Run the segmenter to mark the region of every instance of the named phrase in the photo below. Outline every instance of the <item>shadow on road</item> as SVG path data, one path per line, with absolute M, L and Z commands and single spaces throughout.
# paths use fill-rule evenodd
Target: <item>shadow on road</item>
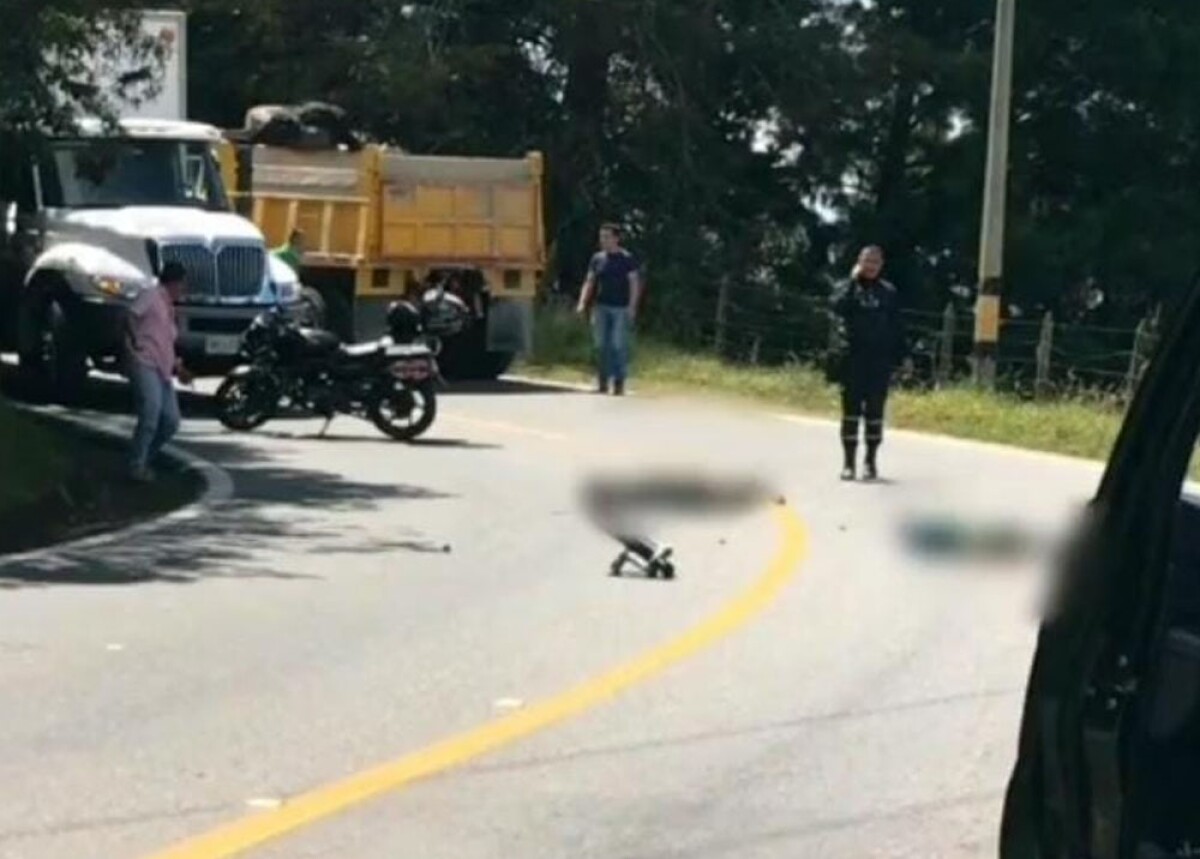
M 503 450 L 501 445 L 454 438 L 426 437 L 407 442 L 396 442 L 380 434 L 370 435 L 347 435 L 334 432 L 326 432 L 323 436 L 316 432 L 294 433 L 259 429 L 253 433 L 258 437 L 286 441 L 303 441 L 345 444 L 369 444 L 378 445 L 401 444 L 417 448 L 434 448 L 472 450 Z M 365 427 L 368 432 L 375 432 L 368 423 Z M 354 420 L 347 417 L 342 420 Z
M 272 556 L 276 550 L 285 549 L 289 555 L 321 553 L 384 554 L 391 552 L 444 552 L 444 547 L 422 539 L 421 535 L 398 525 L 389 540 L 358 533 L 339 513 L 372 510 L 384 503 L 437 500 L 453 497 L 414 485 L 357 483 L 337 473 L 278 465 L 267 453 L 231 439 L 209 438 L 185 442 L 185 449 L 222 466 L 234 480 L 237 497 L 204 511 L 201 515 L 97 549 L 62 550 L 33 561 L 0 561 L 0 589 L 52 585 L 128 585 L 156 582 L 189 584 L 208 579 L 262 578 L 284 580 L 312 578 L 287 570 L 287 563 Z
M 294 441 L 321 441 L 346 443 L 397 444 L 380 433 L 371 424 L 350 416 L 339 415 L 332 424 L 332 430 L 322 436 L 314 432 L 295 433 L 266 429 L 255 430 L 255 436 Z M 81 399 L 72 406 L 73 411 L 94 412 L 106 415 L 132 416 L 134 412 L 132 392 L 124 381 L 109 377 L 100 377 L 92 375 Z M 180 406 L 185 420 L 216 420 L 215 409 L 211 395 L 183 389 L 179 391 Z M 504 448 L 499 445 L 433 435 L 405 443 L 409 446 L 471 450 L 499 450 Z M 31 402 L 20 388 L 13 367 L 3 366 L 0 370 L 0 393 L 18 402 Z M 308 414 L 280 414 L 268 426 L 288 425 L 303 421 L 320 420 Z M 340 432 L 337 428 L 348 423 L 361 426 L 367 431 L 363 434 L 352 435 Z
M 527 381 L 503 379 L 494 381 L 449 381 L 443 392 L 447 395 L 510 395 L 514 394 L 533 395 L 553 394 L 581 396 L 583 392 L 566 387 Z
M 89 379 L 79 401 L 72 404 L 72 410 L 91 411 L 107 414 L 132 415 L 134 411 L 132 392 L 126 382 L 110 376 L 99 377 L 93 374 Z M 179 391 L 180 408 L 185 418 L 216 418 L 211 396 L 185 389 Z M 41 405 L 23 389 L 14 367 L 0 364 L 0 393 L 14 401 L 37 405 Z
M 646 740 L 582 748 L 502 762 L 479 763 L 462 771 L 468 776 L 483 777 L 487 775 L 531 771 L 535 769 L 565 766 L 588 760 L 602 760 L 626 757 L 633 760 L 642 755 L 674 749 L 693 748 L 729 742 L 750 737 L 776 737 L 782 739 L 823 726 L 837 726 L 859 721 L 917 714 L 956 707 L 967 707 L 990 701 L 1019 700 L 1024 690 L 1018 687 L 966 692 L 922 698 L 872 707 L 812 713 L 777 722 L 728 727 L 716 730 L 693 733 L 666 733 L 659 737 Z

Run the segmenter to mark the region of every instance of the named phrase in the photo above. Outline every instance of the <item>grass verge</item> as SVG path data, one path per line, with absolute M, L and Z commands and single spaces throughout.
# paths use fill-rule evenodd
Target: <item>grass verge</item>
M 1031 402 L 963 387 L 932 392 L 896 390 L 889 404 L 889 422 L 891 426 L 1098 460 L 1107 459 L 1120 428 L 1124 410 L 1113 402 L 1078 398 L 1046 402 Z M 635 343 L 633 372 L 638 390 L 653 393 L 697 393 L 755 401 L 818 417 L 835 417 L 838 413 L 838 391 L 827 383 L 821 373 L 809 367 L 759 368 L 731 365 L 711 356 L 686 352 L 646 337 Z M 519 368 L 521 372 L 559 381 L 591 382 L 593 378 L 590 330 L 581 320 L 560 312 L 542 312 L 538 318 L 535 333 L 535 352 Z
M 189 471 L 167 469 L 156 483 L 146 486 L 135 484 L 126 478 L 125 447 L 120 441 L 95 437 L 47 418 L 20 412 L 0 397 L 0 537 L 0 557 L 113 530 L 174 510 L 196 499 L 203 490 L 203 478 Z
M 57 436 L 41 431 L 34 421 L 11 406 L 7 401 L 0 397 L 0 501 L 0 518 L 11 510 L 35 502 L 53 491 L 66 474 L 70 457 Z

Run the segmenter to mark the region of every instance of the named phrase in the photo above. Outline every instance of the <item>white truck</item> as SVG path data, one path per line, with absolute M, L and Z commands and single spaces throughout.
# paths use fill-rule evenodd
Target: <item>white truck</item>
M 180 354 L 195 372 L 221 371 L 235 361 L 241 334 L 266 306 L 295 303 L 300 296 L 296 272 L 270 254 L 261 231 L 250 221 L 234 213 L 225 191 L 217 150 L 223 138 L 216 127 L 186 121 L 186 18 L 181 12 L 145 12 L 141 26 L 166 45 L 166 75 L 159 98 L 140 105 L 123 105 L 119 130 L 112 134 L 98 119 L 80 119 L 75 133 L 0 153 L 0 348 L 18 353 L 21 370 L 39 395 L 67 402 L 78 395 L 91 365 L 104 369 L 117 369 L 123 352 L 123 310 L 138 292 L 151 286 L 163 262 L 179 261 L 188 272 L 188 295 L 178 308 Z

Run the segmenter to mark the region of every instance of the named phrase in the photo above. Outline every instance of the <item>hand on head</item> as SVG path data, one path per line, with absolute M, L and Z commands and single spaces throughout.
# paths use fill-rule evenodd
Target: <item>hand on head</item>
M 856 263 L 852 271 L 851 277 L 856 280 L 860 279 L 875 280 L 879 277 L 883 267 L 884 261 L 882 250 L 878 246 L 870 245 L 861 250 Z

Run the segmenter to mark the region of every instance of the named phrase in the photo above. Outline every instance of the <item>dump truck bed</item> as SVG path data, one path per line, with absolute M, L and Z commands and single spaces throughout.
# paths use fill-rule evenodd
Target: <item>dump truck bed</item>
M 419 156 L 373 146 L 356 153 L 336 151 L 304 151 L 254 145 L 248 149 L 250 182 L 246 190 L 253 201 L 253 218 L 273 243 L 282 243 L 294 226 L 306 231 L 310 262 L 317 265 L 430 268 L 471 267 L 499 271 L 536 272 L 543 267 L 545 258 L 542 219 L 542 158 L 537 152 L 522 159 L 507 159 Z

